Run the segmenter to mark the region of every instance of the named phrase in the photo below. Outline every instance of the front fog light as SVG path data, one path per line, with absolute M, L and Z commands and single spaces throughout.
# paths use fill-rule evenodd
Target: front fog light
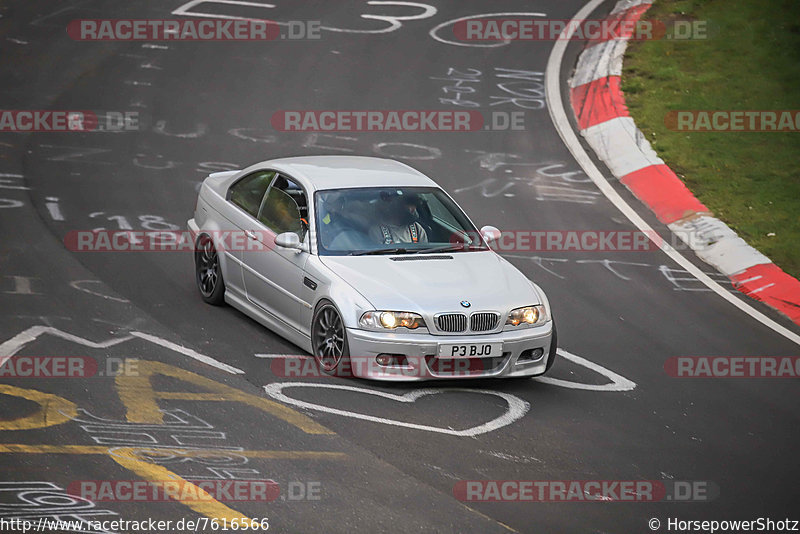
M 518 361 L 536 361 L 542 358 L 544 351 L 542 348 L 537 348 L 535 349 L 528 349 L 523 351 L 519 356 Z

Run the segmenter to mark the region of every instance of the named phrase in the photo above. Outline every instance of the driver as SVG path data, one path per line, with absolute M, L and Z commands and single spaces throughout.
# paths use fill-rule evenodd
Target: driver
M 382 200 L 386 201 L 384 220 L 379 224 L 371 228 L 369 234 L 374 242 L 386 245 L 400 243 L 428 243 L 428 237 L 426 231 L 417 221 L 419 216 L 415 199 L 413 195 L 395 194 L 397 195 L 382 195 Z

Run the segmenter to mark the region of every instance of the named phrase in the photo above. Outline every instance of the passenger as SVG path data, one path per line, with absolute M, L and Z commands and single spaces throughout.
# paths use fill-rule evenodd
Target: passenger
M 347 202 L 346 193 L 334 192 L 326 195 L 321 205 L 319 226 L 322 245 L 325 249 L 336 250 L 363 248 L 367 236 L 362 232 L 361 227 L 354 219 L 347 215 Z

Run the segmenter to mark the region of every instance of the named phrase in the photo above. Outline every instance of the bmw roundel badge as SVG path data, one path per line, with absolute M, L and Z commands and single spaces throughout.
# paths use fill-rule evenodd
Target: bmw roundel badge
M 464 300 L 460 302 L 461 306 L 465 308 L 469 308 L 471 305 L 472 304 L 468 301 Z

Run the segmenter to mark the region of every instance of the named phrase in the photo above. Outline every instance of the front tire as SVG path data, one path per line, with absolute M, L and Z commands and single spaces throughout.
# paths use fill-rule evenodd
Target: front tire
M 197 239 L 195 251 L 196 283 L 201 296 L 204 302 L 212 305 L 219 306 L 224 303 L 224 296 L 225 288 L 218 254 L 212 239 L 207 235 L 202 235 Z
M 544 372 L 536 375 L 521 377 L 520 378 L 528 379 L 542 376 L 549 372 L 555 361 L 557 356 L 557 334 L 556 325 L 553 321 L 552 330 L 552 334 L 550 347 L 549 351 L 548 358 Z
M 550 369 L 554 363 L 556 359 L 558 346 L 557 343 L 557 334 L 556 325 L 553 320 L 551 344 L 547 362 L 545 370 L 542 374 L 546 374 Z
M 333 376 L 346 374 L 345 369 L 349 360 L 349 347 L 343 321 L 336 307 L 330 301 L 324 301 L 317 307 L 312 320 L 312 333 L 311 337 L 313 354 L 322 373 Z

